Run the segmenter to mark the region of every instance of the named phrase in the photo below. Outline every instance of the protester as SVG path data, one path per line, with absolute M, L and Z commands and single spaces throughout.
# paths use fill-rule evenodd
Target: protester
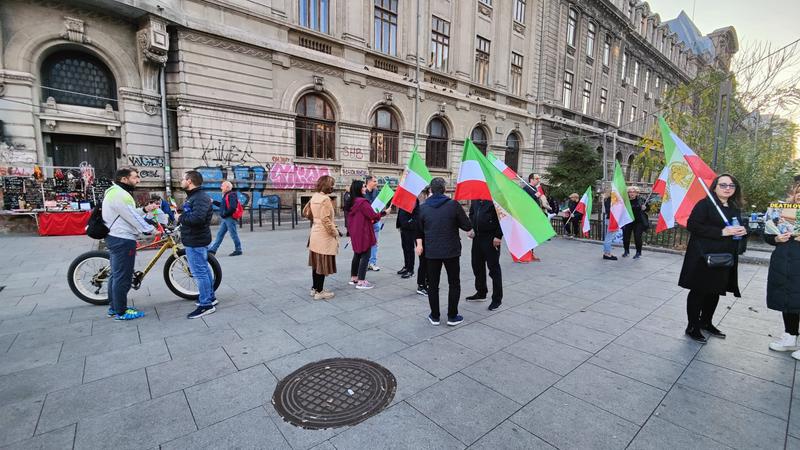
M 531 172 L 528 177 L 528 184 L 523 187 L 525 191 L 537 204 L 542 210 L 544 214 L 550 217 L 550 212 L 554 210 L 557 211 L 557 204 L 555 209 L 551 206 L 551 202 L 544 193 L 540 175 Z M 528 253 L 518 258 L 512 254 L 512 261 L 516 263 L 527 263 L 533 261 L 540 262 L 542 258 L 538 258 L 532 248 Z
M 573 193 L 568 196 L 569 200 L 566 208 L 562 211 L 564 222 L 564 231 L 566 235 L 579 237 L 581 233 L 580 226 L 583 215 L 576 210 L 580 200 L 580 197 L 578 193 Z
M 335 181 L 333 177 L 325 175 L 318 178 L 315 186 L 314 193 L 304 209 L 304 216 L 312 220 L 312 225 L 307 247 L 309 251 L 308 265 L 312 268 L 312 283 L 311 296 L 316 300 L 326 300 L 334 297 L 334 292 L 324 289 L 325 276 L 336 273 L 336 258 L 339 248 L 339 240 L 341 233 L 334 222 L 334 208 L 329 195 L 333 192 Z
M 639 197 L 640 189 L 635 186 L 628 186 L 627 191 L 633 216 L 633 221 L 627 224 L 622 227 L 623 235 L 623 257 L 629 256 L 631 236 L 633 234 L 635 244 L 636 252 L 633 259 L 638 259 L 641 257 L 643 244 L 642 237 L 643 233 L 649 228 L 649 220 L 645 211 L 647 206 L 645 201 Z
M 791 351 L 793 358 L 800 360 L 800 343 L 798 339 L 800 320 L 800 274 L 796 266 L 796 261 L 800 260 L 800 236 L 793 236 L 791 231 L 777 235 L 765 234 L 764 241 L 776 247 L 771 255 L 767 281 L 767 308 L 782 312 L 784 327 L 784 332 L 780 339 L 769 344 L 770 350 L 785 352 Z
M 687 297 L 687 307 L 688 325 L 685 332 L 690 338 L 705 344 L 706 338 L 701 331 L 707 331 L 712 337 L 724 338 L 726 335 L 714 326 L 712 320 L 720 296 L 730 292 L 736 297 L 741 297 L 738 285 L 738 257 L 739 241 L 734 240 L 734 236 L 743 237 L 747 234 L 743 226 L 725 226 L 735 217 L 741 224 L 740 209 L 742 202 L 742 193 L 739 184 L 732 175 L 723 174 L 716 177 L 711 184 L 711 197 L 700 200 L 693 209 L 687 223 L 690 236 L 679 280 L 679 286 L 690 290 Z M 732 259 L 732 266 L 728 268 L 709 267 L 707 258 L 708 254 L 728 254 Z M 715 205 L 719 206 L 726 219 L 721 218 Z
M 492 280 L 492 300 L 488 308 L 492 312 L 501 306 L 503 294 L 501 269 L 499 261 L 500 247 L 503 234 L 499 222 L 493 201 L 489 200 L 473 200 L 470 206 L 469 217 L 472 228 L 468 236 L 472 238 L 471 260 L 472 268 L 475 279 L 476 294 L 466 297 L 466 301 L 482 301 L 486 299 L 488 291 L 486 279 L 486 267 Z
M 609 232 L 608 229 L 610 219 L 611 197 L 611 192 L 609 188 L 603 195 L 603 228 L 604 232 L 603 251 L 603 260 L 618 260 L 618 258 L 612 254 L 612 243 L 616 232 Z
M 153 227 L 144 221 L 143 216 L 137 211 L 135 201 L 131 195 L 136 185 L 141 181 L 137 170 L 130 168 L 122 168 L 116 171 L 113 185 L 105 191 L 102 206 L 102 214 L 103 222 L 110 231 L 104 240 L 110 256 L 111 274 L 108 281 L 108 293 L 110 304 L 108 315 L 116 320 L 131 320 L 143 317 L 144 313 L 133 308 L 129 308 L 127 304 L 127 296 L 132 284 L 136 252 L 136 239 L 141 234 L 149 234 L 155 231 Z
M 178 218 L 178 223 L 181 227 L 181 240 L 185 248 L 186 256 L 192 276 L 196 282 L 199 290 L 199 300 L 196 304 L 197 308 L 187 315 L 187 319 L 196 319 L 215 312 L 218 302 L 215 296 L 213 278 L 207 262 L 208 258 L 208 246 L 211 242 L 210 224 L 213 215 L 212 200 L 201 188 L 204 177 L 197 171 L 191 170 L 186 172 L 181 182 L 181 186 L 187 193 L 187 198 L 183 205 L 183 212 Z
M 380 271 L 380 268 L 377 263 L 378 245 L 379 236 L 383 225 L 379 220 L 372 225 L 374 231 L 375 241 L 370 250 L 368 269 L 372 271 Z M 364 197 L 370 205 L 377 197 L 379 193 L 378 184 L 376 177 L 370 175 L 365 179 L 366 187 L 366 191 Z
M 396 221 L 396 228 L 400 229 L 401 241 L 401 246 L 404 258 L 404 266 L 396 273 L 406 280 L 414 275 L 414 261 L 415 255 L 414 251 L 419 209 L 419 200 L 417 200 L 413 211 L 410 213 L 402 209 L 398 209 Z
M 208 249 L 208 253 L 215 254 L 220 246 L 227 232 L 229 232 L 234 245 L 234 251 L 228 256 L 235 256 L 242 255 L 242 248 L 238 232 L 238 225 L 237 221 L 233 216 L 239 204 L 237 193 L 232 190 L 233 186 L 231 182 L 226 180 L 222 182 L 221 187 L 223 198 L 221 202 L 215 201 L 212 203 L 220 209 L 221 224 L 215 240 Z
M 374 211 L 369 201 L 365 198 L 366 188 L 364 182 L 356 180 L 351 183 L 350 192 L 351 203 L 347 207 L 348 211 L 348 231 L 351 241 L 352 248 L 354 253 L 351 265 L 351 280 L 348 284 L 355 285 L 357 289 L 372 289 L 375 285 L 365 280 L 371 249 L 376 244 L 376 234 L 374 230 L 374 224 L 379 222 L 382 216 L 386 214 L 385 210 L 380 213 Z
M 417 294 L 424 296 L 428 295 L 427 261 L 427 260 L 424 251 L 418 255 L 419 263 L 419 268 L 417 274 Z M 416 236 L 424 233 L 419 224 L 419 212 L 421 205 L 425 203 L 430 193 L 430 187 L 425 187 L 421 192 L 417 200 L 418 202 L 416 211 L 417 213 L 417 223 L 415 229 Z
M 460 324 L 464 318 L 458 314 L 458 306 L 460 295 L 460 269 L 459 262 L 461 251 L 461 246 L 458 229 L 468 231 L 472 230 L 468 217 L 459 203 L 444 195 L 446 185 L 444 178 L 436 177 L 431 181 L 430 188 L 433 195 L 421 206 L 419 220 L 420 230 L 417 235 L 416 255 L 425 253 L 427 261 L 428 283 L 428 295 L 431 312 L 428 317 L 431 324 L 440 325 L 439 286 L 442 266 L 447 270 L 448 284 L 448 325 L 453 326 Z

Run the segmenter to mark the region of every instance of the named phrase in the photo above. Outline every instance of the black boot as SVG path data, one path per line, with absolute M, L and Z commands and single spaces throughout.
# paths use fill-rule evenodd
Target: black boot
M 707 340 L 700 330 L 700 328 L 695 326 L 690 325 L 685 329 L 685 334 L 695 341 L 706 344 Z
M 726 338 L 726 334 L 711 324 L 707 324 L 703 324 L 702 329 L 706 331 L 712 336 L 723 339 Z
M 641 256 L 641 251 L 636 251 L 635 256 L 634 254 L 633 259 L 639 259 Z

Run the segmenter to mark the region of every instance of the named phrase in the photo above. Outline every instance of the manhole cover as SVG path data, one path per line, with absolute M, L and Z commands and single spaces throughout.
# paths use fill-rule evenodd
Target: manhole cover
M 295 371 L 279 382 L 273 395 L 272 402 L 276 410 L 286 421 L 303 428 L 312 429 L 330 428 L 356 424 L 381 411 L 390 403 L 396 392 L 396 379 L 386 368 L 367 360 L 351 358 L 332 358 L 308 364 Z

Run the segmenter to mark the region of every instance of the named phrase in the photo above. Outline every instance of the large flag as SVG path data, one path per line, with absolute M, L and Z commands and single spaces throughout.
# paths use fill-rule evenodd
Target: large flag
M 582 215 L 581 229 L 585 238 L 588 236 L 591 228 L 590 221 L 590 216 L 592 209 L 592 191 L 591 186 L 589 186 L 576 207 L 575 211 L 581 213 Z
M 491 152 L 487 152 L 487 159 L 499 170 L 510 179 L 515 181 L 519 178 L 517 173 L 498 158 Z
M 384 184 L 378 195 L 372 203 L 371 205 L 373 209 L 377 212 L 379 212 L 386 208 L 393 196 L 394 192 L 388 184 Z
M 662 199 L 656 232 L 660 232 L 673 227 L 676 223 L 685 226 L 693 208 L 706 195 L 700 180 L 705 181 L 706 185 L 710 185 L 716 175 L 713 170 L 704 163 L 702 159 L 691 150 L 667 125 L 663 117 L 659 117 L 659 124 L 662 135 L 666 164 L 652 190 L 661 195 Z
M 633 221 L 633 214 L 629 199 L 627 195 L 627 188 L 622 170 L 619 161 L 615 161 L 615 170 L 612 182 L 610 216 L 608 231 L 615 232 L 625 225 Z
M 484 181 L 491 195 L 504 235 L 504 239 L 513 257 L 521 257 L 540 244 L 556 234 L 549 221 L 535 201 L 515 182 L 509 179 L 486 158 L 474 145 L 468 138 L 465 143 L 463 161 L 475 161 L 482 172 Z
M 465 144 L 454 197 L 455 200 L 492 200 L 492 198 L 485 178 L 484 169 L 482 168 L 477 156 L 480 152 L 475 149 L 475 152 Z
M 393 203 L 399 208 L 412 214 L 418 196 L 421 192 L 430 182 L 432 178 L 425 164 L 417 152 L 417 148 L 414 146 L 408 165 L 403 174 L 399 185 L 395 194 Z

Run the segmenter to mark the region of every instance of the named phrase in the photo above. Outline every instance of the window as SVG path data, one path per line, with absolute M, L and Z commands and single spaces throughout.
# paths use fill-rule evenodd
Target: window
M 374 17 L 374 35 L 375 49 L 385 54 L 397 56 L 397 16 L 398 0 L 375 0 Z
M 390 110 L 386 108 L 381 108 L 374 113 L 371 119 L 371 141 L 370 162 L 377 163 L 394 164 L 398 164 L 399 134 L 399 128 L 397 119 L 394 113 Z
M 177 111 L 172 110 L 168 110 L 167 113 L 168 135 L 169 139 L 169 147 L 170 151 L 174 152 L 179 150 L 178 120 Z
M 596 27 L 595 23 L 589 21 L 588 25 L 587 34 L 586 51 L 586 55 L 590 57 L 594 57 L 594 50 L 596 34 Z
M 616 124 L 617 127 L 620 127 L 622 123 L 623 114 L 624 114 L 625 103 L 623 100 L 619 100 Z
M 602 88 L 600 92 L 600 111 L 599 111 L 601 116 L 604 116 L 607 108 L 607 99 L 608 93 L 607 89 L 603 88 Z
M 449 51 L 449 39 L 450 23 L 433 15 L 432 20 L 431 49 L 430 65 L 435 69 L 443 71 L 447 71 L 448 67 Z
M 663 84 L 662 93 L 662 95 L 666 95 L 667 92 L 668 94 L 669 88 L 669 83 L 665 81 Z
M 523 56 L 516 53 L 512 52 L 511 59 L 511 91 L 513 95 L 520 96 L 522 95 L 522 78 L 523 66 Z
M 480 2 L 486 5 L 491 6 L 492 4 L 492 0 L 479 0 Z
M 660 75 L 657 74 L 655 77 L 654 86 L 654 92 L 658 94 L 659 92 L 660 94 L 660 82 L 661 80 Z
M 300 99 L 296 107 L 297 118 L 295 119 L 296 139 L 296 157 L 335 160 L 335 119 L 333 109 L 328 101 L 320 95 L 314 94 L 307 94 Z
M 633 80 L 632 82 L 634 87 L 638 87 L 639 78 L 640 64 L 638 60 L 634 62 L 634 67 Z
M 570 8 L 568 13 L 567 32 L 567 45 L 574 47 L 576 46 L 577 25 L 578 15 L 577 10 Z
M 620 79 L 624 81 L 627 77 L 628 56 L 627 53 L 623 53 L 622 57 L 621 70 L 621 75 Z
M 651 72 L 649 68 L 645 70 L 645 77 L 644 81 L 643 88 L 645 92 L 649 92 L 649 88 L 650 82 Z
M 448 131 L 442 119 L 434 118 L 429 123 L 427 131 L 428 136 L 426 142 L 426 163 L 428 167 L 435 168 L 447 168 Z
M 526 0 L 515 0 L 514 15 L 514 20 L 520 24 L 524 24 L 525 20 Z
M 571 104 L 573 88 L 574 76 L 571 72 L 565 72 L 563 88 L 562 97 L 563 95 L 563 106 L 569 110 L 572 106 L 572 102 Z
M 648 112 L 646 111 L 642 111 L 641 120 L 641 125 L 644 131 L 646 132 L 648 127 L 647 128 L 648 122 Z
M 490 50 L 490 41 L 479 36 L 477 36 L 477 44 L 475 62 L 475 80 L 477 83 L 487 85 L 489 81 L 489 72 Z
M 108 103 L 113 109 L 117 110 L 117 90 L 114 78 L 107 66 L 99 59 L 87 53 L 75 51 L 61 51 L 53 54 L 46 59 L 41 67 L 42 85 L 42 99 L 52 97 L 59 103 L 98 108 L 105 108 Z
M 590 110 L 591 95 L 591 91 L 592 83 L 589 81 L 584 81 L 584 86 L 582 94 L 582 101 L 581 110 L 583 114 L 588 114 Z
M 300 25 L 310 29 L 324 33 L 329 33 L 329 0 L 300 0 L 299 9 Z
M 629 123 L 630 122 L 634 122 L 634 121 L 636 117 L 637 107 L 634 105 L 632 105 L 630 111 Z
M 512 132 L 508 137 L 506 141 L 506 148 L 505 161 L 506 165 L 510 168 L 515 172 L 517 171 L 518 167 L 519 152 L 520 140 L 518 135 L 516 132 Z
M 609 68 L 610 64 L 611 44 L 611 36 L 607 34 L 605 38 L 603 50 L 603 65 Z
M 480 126 L 477 126 L 472 130 L 470 138 L 478 149 L 486 156 L 488 143 L 487 135 L 484 129 Z

